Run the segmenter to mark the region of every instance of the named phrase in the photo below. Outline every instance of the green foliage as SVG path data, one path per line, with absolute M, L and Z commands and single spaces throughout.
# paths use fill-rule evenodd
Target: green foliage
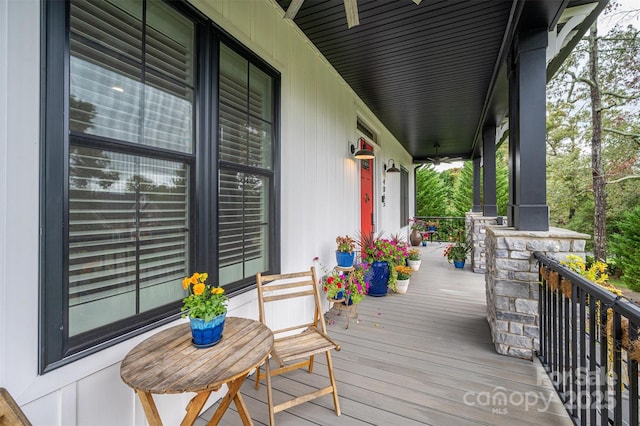
M 417 204 L 416 216 L 445 216 L 447 212 L 447 205 L 448 193 L 444 182 L 440 177 L 439 173 L 434 169 L 432 165 L 422 167 L 418 170 L 416 178 L 417 186 L 416 196 Z
M 466 212 L 470 211 L 472 207 L 473 197 L 473 162 L 467 160 L 460 171 L 459 177 L 454 185 L 453 204 L 453 212 L 452 216 L 464 216 Z
M 507 215 L 507 210 L 509 195 L 508 157 L 508 144 L 504 143 L 496 150 L 496 198 L 498 209 L 498 215 L 505 216 Z
M 629 288 L 635 291 L 640 291 L 640 206 L 637 206 L 624 215 L 624 219 L 617 224 L 621 231 L 610 236 L 611 243 L 610 246 L 611 251 L 615 256 L 615 265 L 621 269 L 623 274 L 621 278 L 624 284 Z

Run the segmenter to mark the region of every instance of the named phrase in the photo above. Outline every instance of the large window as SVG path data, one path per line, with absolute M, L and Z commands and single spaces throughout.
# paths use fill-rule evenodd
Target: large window
M 42 282 L 41 371 L 45 371 L 178 316 L 182 297 L 181 278 L 195 271 L 208 271 L 211 277 L 233 291 L 252 284 L 251 275 L 275 269 L 278 256 L 274 254 L 275 204 L 274 177 L 275 121 L 277 74 L 237 44 L 220 43 L 218 31 L 183 3 L 154 0 L 72 0 L 68 2 L 45 2 L 47 40 L 42 59 L 47 65 L 43 78 L 45 101 L 43 108 Z

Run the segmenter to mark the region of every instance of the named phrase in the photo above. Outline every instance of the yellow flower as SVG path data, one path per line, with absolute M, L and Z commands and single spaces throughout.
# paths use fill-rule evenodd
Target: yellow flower
M 196 295 L 200 295 L 204 292 L 205 288 L 205 284 L 201 283 L 198 283 L 194 285 L 193 289 L 193 293 Z
M 182 285 L 184 290 L 188 289 L 189 285 L 191 284 L 191 280 L 190 277 L 185 277 L 182 281 Z
M 224 289 L 220 287 L 216 287 L 212 288 L 212 294 L 217 295 L 223 294 L 224 293 Z
M 208 273 L 204 273 L 200 274 L 200 280 L 201 282 L 205 282 L 206 281 L 208 277 Z
M 199 282 L 200 274 L 201 273 L 196 272 L 192 275 L 192 279 L 197 282 L 198 280 Z

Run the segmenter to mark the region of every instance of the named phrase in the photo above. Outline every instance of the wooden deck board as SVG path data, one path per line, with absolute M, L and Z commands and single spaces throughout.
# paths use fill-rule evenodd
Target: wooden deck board
M 442 425 L 573 425 L 554 390 L 538 383 L 539 363 L 502 356 L 495 352 L 486 318 L 484 275 L 472 273 L 468 264 L 464 270 L 455 270 L 442 255 L 444 244 L 434 244 L 420 248 L 423 255 L 421 270 L 413 274 L 407 294 L 392 294 L 381 298 L 367 297 L 358 307 L 359 321 L 351 320 L 349 329 L 344 329 L 345 317 L 332 311 L 327 314 L 329 335 L 341 344 L 343 350 L 332 353 L 342 413 L 339 417 L 335 416 L 330 395 L 276 414 L 276 422 L 281 425 L 295 424 L 346 425 L 409 425 L 413 424 Z M 302 393 L 327 384 L 325 358 L 317 357 L 313 375 L 300 370 L 274 378 L 274 398 Z M 257 391 L 253 388 L 253 380 L 247 380 L 241 391 L 256 424 L 268 424 L 265 385 Z M 240 424 L 234 411 L 230 410 L 221 424 Z M 510 400 L 503 406 L 490 400 L 502 391 Z M 202 415 L 199 420 L 209 420 L 215 406 Z M 552 401 L 547 408 L 541 398 Z M 531 405 L 524 405 L 527 397 Z

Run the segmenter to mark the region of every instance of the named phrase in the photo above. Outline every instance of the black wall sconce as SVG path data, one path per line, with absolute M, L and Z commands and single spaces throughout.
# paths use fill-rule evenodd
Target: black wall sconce
M 395 162 L 393 159 L 391 159 L 387 161 L 387 162 L 384 166 L 384 168 L 385 172 L 392 173 L 398 173 L 402 171 L 400 169 L 396 167 Z M 390 161 L 391 163 L 391 167 L 388 167 L 387 165 Z
M 350 151 L 354 158 L 361 160 L 365 160 L 374 159 L 375 155 L 373 151 L 365 148 L 363 144 L 364 140 L 360 138 L 358 143 L 360 148 L 356 151 L 356 146 L 350 143 Z

